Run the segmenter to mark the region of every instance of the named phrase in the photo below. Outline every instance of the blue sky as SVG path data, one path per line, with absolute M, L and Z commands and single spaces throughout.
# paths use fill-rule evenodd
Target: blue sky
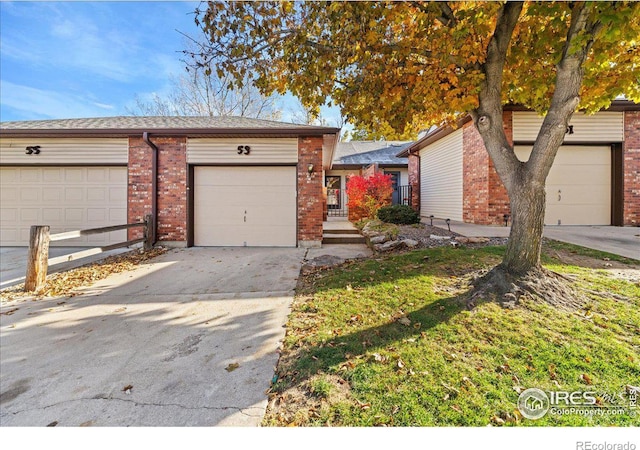
M 200 36 L 191 14 L 200 2 L 149 1 L 145 2 L 1 2 L 0 3 L 0 121 L 125 115 L 134 105 L 136 95 L 146 99 L 156 92 L 161 95 L 171 88 L 170 77 L 182 74 L 185 66 L 180 51 L 187 47 L 186 39 L 178 31 L 194 37 Z M 282 99 L 283 120 L 288 121 L 291 113 L 297 108 L 295 101 L 289 97 Z M 336 110 L 324 110 L 322 114 L 330 120 L 338 114 Z

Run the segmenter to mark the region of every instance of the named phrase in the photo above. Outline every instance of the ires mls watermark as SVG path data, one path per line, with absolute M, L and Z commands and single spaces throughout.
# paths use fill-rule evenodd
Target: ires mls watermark
M 550 391 L 546 392 L 537 388 L 529 388 L 521 393 L 517 401 L 518 408 L 523 417 L 534 420 L 539 419 L 548 414 L 559 416 L 566 415 L 600 416 L 630 415 L 635 416 L 637 412 L 637 398 L 640 393 L 640 388 L 633 386 L 627 385 L 624 390 L 616 394 L 593 391 Z

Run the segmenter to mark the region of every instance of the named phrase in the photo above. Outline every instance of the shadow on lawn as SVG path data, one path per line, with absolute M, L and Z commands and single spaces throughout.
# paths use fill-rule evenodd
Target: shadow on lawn
M 293 383 L 301 383 L 311 376 L 319 372 L 332 372 L 341 365 L 354 358 L 371 352 L 387 349 L 395 343 L 410 338 L 419 339 L 423 338 L 425 332 L 449 320 L 461 312 L 468 309 L 465 307 L 467 292 L 458 295 L 437 300 L 421 308 L 405 314 L 407 318 L 412 322 L 408 325 L 403 325 L 397 320 L 393 320 L 384 324 L 343 334 L 318 345 L 311 345 L 294 352 L 297 360 L 289 369 L 289 381 Z

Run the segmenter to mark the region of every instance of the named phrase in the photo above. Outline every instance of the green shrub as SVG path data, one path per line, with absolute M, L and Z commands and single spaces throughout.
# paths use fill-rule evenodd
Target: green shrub
M 400 224 L 414 224 L 420 222 L 420 218 L 417 212 L 407 205 L 393 205 L 383 207 L 378 210 L 377 215 L 380 220 L 387 223 Z

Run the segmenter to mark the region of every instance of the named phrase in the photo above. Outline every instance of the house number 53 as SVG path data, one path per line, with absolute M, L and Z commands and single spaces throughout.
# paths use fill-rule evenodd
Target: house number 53
M 248 155 L 250 154 L 250 150 L 251 150 L 250 146 L 245 146 L 241 145 L 237 147 L 237 154 L 242 155 L 240 154 Z

